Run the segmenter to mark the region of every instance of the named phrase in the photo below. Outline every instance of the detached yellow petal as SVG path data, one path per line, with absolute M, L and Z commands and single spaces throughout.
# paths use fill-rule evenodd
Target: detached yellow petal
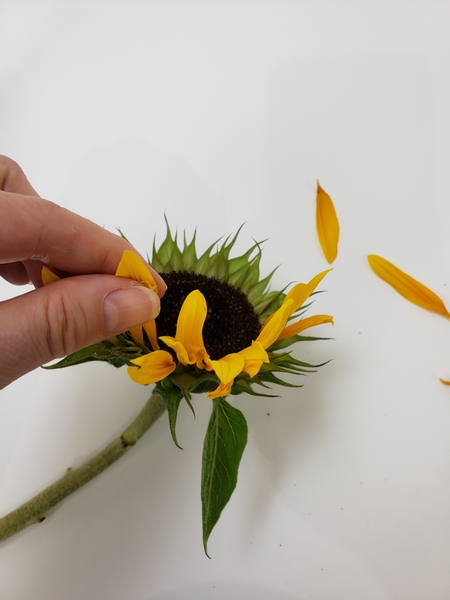
M 441 377 L 440 380 L 444 385 L 446 385 L 450 386 L 450 381 L 442 379 Z
M 329 315 L 315 315 L 300 320 L 297 322 L 290 325 L 283 330 L 279 336 L 277 340 L 282 340 L 295 335 L 308 328 L 327 323 L 334 325 L 333 317 Z
M 178 318 L 175 338 L 168 336 L 161 336 L 160 339 L 167 345 L 174 350 L 177 355 L 178 360 L 185 365 L 195 364 L 200 369 L 212 370 L 212 364 L 203 342 L 202 331 L 207 314 L 207 307 L 206 300 L 203 295 L 199 290 L 193 290 L 186 298 L 181 308 Z
M 137 367 L 129 366 L 127 370 L 128 374 L 132 380 L 139 384 L 144 385 L 160 381 L 173 372 L 176 367 L 176 363 L 170 353 L 162 350 L 159 350 L 135 359 L 131 361 Z
M 320 186 L 317 180 L 316 209 L 316 224 L 319 241 L 326 259 L 330 264 L 335 260 L 337 255 L 340 229 L 338 220 L 332 199 Z
M 44 286 L 57 281 L 61 279 L 47 267 L 43 264 L 41 271 L 41 279 Z
M 125 250 L 116 271 L 115 275 L 121 277 L 125 277 L 139 282 L 148 288 L 157 293 L 158 289 L 151 272 L 143 260 L 135 253 L 130 250 Z
M 443 302 L 437 295 L 428 288 L 416 280 L 382 257 L 375 255 L 368 255 L 369 264 L 378 276 L 394 288 L 398 293 L 411 302 L 431 311 L 435 312 L 444 316 L 450 317 L 450 315 Z

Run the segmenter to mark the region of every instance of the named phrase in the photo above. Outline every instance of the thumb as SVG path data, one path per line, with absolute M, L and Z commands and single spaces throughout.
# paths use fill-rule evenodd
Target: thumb
M 66 278 L 18 297 L 0 303 L 0 389 L 31 370 L 56 358 L 61 357 L 156 318 L 160 309 L 160 303 L 157 294 L 131 280 L 111 275 L 82 275 Z

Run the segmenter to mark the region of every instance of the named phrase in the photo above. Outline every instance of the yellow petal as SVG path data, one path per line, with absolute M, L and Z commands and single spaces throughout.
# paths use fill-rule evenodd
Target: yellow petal
M 236 376 L 242 372 L 245 363 L 244 358 L 237 353 L 232 353 L 219 360 L 215 360 L 211 361 L 214 371 L 222 383 L 226 384 L 234 380 Z
M 216 360 L 211 361 L 214 371 L 220 380 L 219 386 L 213 391 L 206 394 L 211 398 L 224 397 L 230 393 L 232 385 L 236 376 L 242 372 L 245 363 L 244 358 L 237 353 L 233 353 L 228 355 L 221 359 L 216 361 Z
M 256 340 L 256 341 L 260 343 L 264 349 L 269 348 L 277 339 L 281 332 L 284 328 L 288 318 L 292 312 L 292 306 L 294 301 L 285 299 L 281 307 L 271 315 L 264 325 Z
M 178 318 L 175 338 L 168 336 L 162 336 L 159 338 L 176 352 L 178 360 L 185 365 L 196 364 L 197 368 L 211 370 L 212 368 L 211 361 L 204 345 L 202 334 L 203 327 L 207 314 L 207 306 L 206 301 L 202 293 L 198 290 L 193 290 L 186 298 L 181 308 Z
M 162 341 L 170 348 L 176 353 L 178 361 L 184 365 L 194 364 L 196 358 L 191 359 L 184 345 L 179 342 L 174 338 L 170 336 L 160 336 L 160 340 Z
M 155 319 L 144 324 L 143 327 L 145 330 L 150 341 L 152 347 L 154 351 L 158 350 L 159 349 L 159 345 L 157 339 L 157 332 Z
M 333 317 L 329 315 L 315 315 L 300 320 L 297 322 L 290 325 L 283 330 L 279 336 L 277 340 L 282 340 L 295 335 L 308 328 L 316 326 L 322 324 L 326 323 L 330 323 L 334 326 Z
M 292 314 L 298 310 L 306 301 L 314 291 L 318 285 L 322 280 L 332 269 L 328 269 L 318 274 L 314 277 L 307 284 L 301 283 L 297 284 L 290 290 L 285 299 L 285 302 L 291 299 L 293 300 L 292 310 L 290 314 Z
M 44 286 L 57 281 L 61 279 L 47 267 L 43 264 L 41 271 L 41 279 Z
M 335 259 L 337 255 L 340 227 L 334 206 L 331 198 L 320 186 L 319 182 L 317 182 L 316 207 L 316 224 L 319 241 L 326 259 L 331 264 Z
M 137 383 L 144 385 L 160 381 L 173 372 L 176 367 L 176 365 L 170 353 L 162 350 L 159 350 L 130 361 L 137 367 L 129 366 L 127 372 L 131 379 Z
M 244 359 L 244 366 L 242 370 L 247 373 L 250 377 L 254 377 L 259 371 L 261 367 L 262 363 L 266 363 L 270 362 L 268 355 L 261 343 L 257 341 L 253 341 L 251 346 L 244 349 L 237 354 L 241 355 Z
M 220 383 L 218 387 L 213 391 L 208 393 L 207 396 L 212 399 L 215 399 L 219 397 L 224 397 L 230 394 L 233 383 L 233 381 L 230 382 L 226 384 Z
M 134 327 L 129 330 L 130 334 L 135 338 L 142 344 L 144 344 L 143 330 L 143 326 L 139 324 L 139 326 Z
M 444 385 L 450 385 L 450 381 L 442 379 L 441 377 L 440 380 Z
M 141 283 L 153 291 L 157 292 L 158 289 L 151 272 L 143 260 L 135 253 L 130 250 L 124 250 L 121 260 L 117 268 L 115 275 L 132 279 Z
M 160 349 L 157 339 L 157 333 L 156 324 L 155 320 L 153 320 L 138 326 L 134 327 L 129 330 L 130 334 L 135 338 L 142 344 L 145 343 L 143 334 L 143 330 L 147 331 L 146 332 L 153 350 L 155 351 Z
M 450 314 L 447 310 L 442 300 L 433 292 L 428 288 L 416 280 L 382 257 L 375 255 L 368 255 L 369 264 L 378 276 L 393 287 L 398 293 L 411 302 L 416 304 L 426 309 L 437 313 L 450 318 Z
M 289 317 L 301 307 L 314 291 L 319 283 L 320 283 L 327 273 L 328 273 L 333 269 L 329 269 L 320 273 L 311 279 L 311 281 L 307 283 L 300 283 L 295 285 L 288 293 L 283 302 L 282 308 L 287 302 L 291 305 L 287 315 L 285 323 Z M 270 327 L 270 322 L 277 313 L 277 311 L 269 316 L 263 327 L 264 330 Z M 264 348 L 270 347 L 264 344 Z M 259 336 L 257 340 L 261 341 Z M 277 339 L 276 337 L 271 343 Z

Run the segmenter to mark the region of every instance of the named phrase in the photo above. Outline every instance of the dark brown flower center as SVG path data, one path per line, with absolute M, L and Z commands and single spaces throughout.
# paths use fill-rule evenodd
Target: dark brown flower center
M 161 311 L 156 321 L 158 336 L 166 335 L 175 336 L 178 316 L 182 305 L 188 294 L 196 289 L 201 291 L 206 300 L 208 311 L 203 330 L 203 340 L 211 359 L 216 360 L 230 353 L 238 352 L 250 345 L 252 341 L 256 339 L 261 329 L 260 323 L 252 305 L 243 292 L 228 284 L 208 276 L 182 271 L 163 274 L 168 289 L 161 301 Z

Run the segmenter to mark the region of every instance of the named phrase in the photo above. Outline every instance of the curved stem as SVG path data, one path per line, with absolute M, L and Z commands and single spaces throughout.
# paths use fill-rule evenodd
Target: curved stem
M 59 479 L 20 507 L 0 519 L 0 542 L 12 536 L 28 526 L 43 521 L 47 512 L 52 508 L 71 494 L 94 478 L 110 466 L 128 451 L 163 413 L 166 407 L 163 399 L 158 393 L 154 392 L 142 410 L 132 423 L 124 430 L 122 434 L 107 446 L 93 458 L 77 469 L 70 469 Z

